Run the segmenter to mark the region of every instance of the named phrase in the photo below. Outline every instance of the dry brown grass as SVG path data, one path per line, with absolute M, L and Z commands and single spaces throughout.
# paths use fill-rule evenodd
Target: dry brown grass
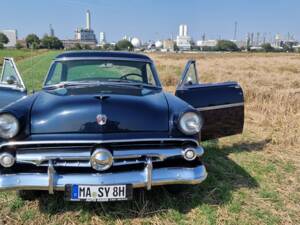
M 162 82 L 168 91 L 174 91 L 177 83 L 185 64 L 189 58 L 196 59 L 201 82 L 219 82 L 231 80 L 239 82 L 243 88 L 245 96 L 246 106 L 246 131 L 271 140 L 276 150 L 289 151 L 294 154 L 300 154 L 296 147 L 300 145 L 300 55 L 278 54 L 241 54 L 184 54 L 178 55 L 170 54 L 166 55 L 162 54 L 154 54 L 150 55 L 155 61 L 158 66 Z

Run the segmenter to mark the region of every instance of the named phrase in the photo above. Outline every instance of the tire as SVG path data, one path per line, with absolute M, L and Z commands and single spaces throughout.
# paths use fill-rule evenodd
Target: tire
M 40 197 L 42 193 L 42 191 L 38 191 L 24 190 L 19 190 L 21 191 L 17 191 L 17 193 L 18 197 L 22 199 L 22 200 L 29 201 L 33 201 Z

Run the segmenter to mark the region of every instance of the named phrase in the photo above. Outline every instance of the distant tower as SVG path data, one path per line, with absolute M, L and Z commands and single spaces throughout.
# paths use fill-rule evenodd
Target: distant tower
M 254 46 L 254 33 L 252 32 L 250 36 L 250 42 L 251 46 Z
M 256 37 L 256 46 L 259 46 L 260 44 L 260 34 L 261 33 L 257 32 Z
M 86 28 L 87 30 L 91 30 L 91 19 L 90 12 L 91 11 L 87 10 L 86 15 Z
M 237 40 L 237 33 L 238 23 L 236 20 L 234 30 L 234 35 L 233 40 Z
M 100 32 L 99 35 L 99 44 L 105 44 L 106 43 L 106 39 L 105 34 L 104 32 Z
M 50 33 L 49 31 L 49 36 L 54 37 L 55 35 L 54 30 L 52 26 L 52 24 L 49 25 Z

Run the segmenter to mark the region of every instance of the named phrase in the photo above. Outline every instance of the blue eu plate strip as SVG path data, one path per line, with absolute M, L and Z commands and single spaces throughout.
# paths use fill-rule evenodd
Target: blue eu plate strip
M 72 185 L 72 199 L 78 199 L 79 195 L 78 188 L 79 190 L 78 185 Z

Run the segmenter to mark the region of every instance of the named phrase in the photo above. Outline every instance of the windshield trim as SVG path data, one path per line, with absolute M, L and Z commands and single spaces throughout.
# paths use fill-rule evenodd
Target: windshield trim
M 65 58 L 54 59 L 51 64 L 43 83 L 43 88 L 46 88 L 54 85 L 47 85 L 47 83 L 49 80 L 50 75 L 53 71 L 54 67 L 53 65 L 57 62 L 75 61 L 86 60 L 84 61 L 89 60 L 93 61 L 98 60 L 106 60 L 119 61 L 138 62 L 144 62 L 149 64 L 155 81 L 155 85 L 148 85 L 154 87 L 162 88 L 156 69 L 152 60 L 135 58 L 115 57 L 63 57 Z M 142 83 L 145 85 L 147 85 L 147 84 Z

